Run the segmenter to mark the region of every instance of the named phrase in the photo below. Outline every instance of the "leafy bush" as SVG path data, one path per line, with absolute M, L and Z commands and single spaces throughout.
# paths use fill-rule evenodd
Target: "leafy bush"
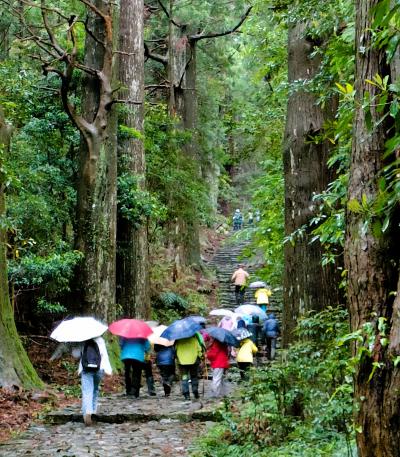
M 57 301 L 57 297 L 59 297 L 70 290 L 70 282 L 73 276 L 75 267 L 82 258 L 82 254 L 78 251 L 69 251 L 61 254 L 55 253 L 46 257 L 42 257 L 38 255 L 28 255 L 19 259 L 9 261 L 9 280 L 18 291 L 34 291 L 37 298 L 37 313 L 57 313 L 64 312 L 66 308 Z

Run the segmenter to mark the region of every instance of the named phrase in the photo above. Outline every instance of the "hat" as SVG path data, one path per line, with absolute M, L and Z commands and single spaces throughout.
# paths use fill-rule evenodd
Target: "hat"
M 236 209 L 235 212 L 240 212 L 240 209 Z

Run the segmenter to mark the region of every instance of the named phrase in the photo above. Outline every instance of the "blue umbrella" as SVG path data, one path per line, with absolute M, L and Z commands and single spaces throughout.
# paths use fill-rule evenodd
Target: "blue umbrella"
M 190 317 L 188 317 L 183 319 L 175 321 L 168 327 L 164 331 L 160 336 L 169 340 L 175 340 L 187 338 L 192 337 L 197 332 L 202 329 L 202 326 Z
M 200 324 L 205 323 L 206 323 L 206 318 L 205 318 L 201 316 L 196 315 L 192 316 L 188 316 L 188 318 L 190 318 L 194 320 L 196 322 Z
M 222 343 L 224 343 L 231 346 L 237 347 L 239 346 L 239 342 L 232 332 L 223 328 L 215 327 L 209 327 L 211 328 L 206 328 L 206 333 L 207 331 L 208 335 Z
M 253 335 L 245 328 L 240 328 L 238 329 L 237 329 L 233 332 L 237 340 L 240 341 L 247 338 L 251 337 Z

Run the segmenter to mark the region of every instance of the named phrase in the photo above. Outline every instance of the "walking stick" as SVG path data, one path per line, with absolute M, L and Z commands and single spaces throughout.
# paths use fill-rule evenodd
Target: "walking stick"
M 204 399 L 205 393 L 205 379 L 208 379 L 208 371 L 206 357 L 204 353 L 204 367 L 203 380 L 202 395 Z

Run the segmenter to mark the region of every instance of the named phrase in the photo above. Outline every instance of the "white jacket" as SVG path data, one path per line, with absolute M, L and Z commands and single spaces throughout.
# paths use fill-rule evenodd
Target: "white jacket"
M 105 374 L 112 375 L 112 368 L 110 363 L 109 358 L 104 339 L 102 337 L 98 337 L 93 339 L 98 345 L 101 357 L 100 370 L 104 370 Z M 73 350 L 73 357 L 81 357 L 83 351 L 84 343 L 78 349 Z M 78 371 L 78 374 L 81 374 L 83 368 L 82 366 L 82 362 L 80 359 Z M 79 349 L 79 355 L 78 351 Z

